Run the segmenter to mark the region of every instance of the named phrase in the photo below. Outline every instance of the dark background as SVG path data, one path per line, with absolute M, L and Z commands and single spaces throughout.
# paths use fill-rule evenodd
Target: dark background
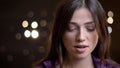
M 0 68 L 31 68 L 31 65 L 37 60 L 43 57 L 47 49 L 47 43 L 49 32 L 49 24 L 51 23 L 55 9 L 55 8 L 57 4 L 60 0 L 0 0 L 0 40 Z M 111 55 L 112 59 L 119 63 L 120 63 L 120 35 L 120 13 L 120 0 L 99 0 L 103 6 L 106 12 L 106 16 L 107 14 L 107 12 L 111 10 L 112 11 L 114 12 L 114 18 L 113 16 L 114 22 L 112 25 L 109 25 L 112 27 L 113 31 L 111 34 L 112 40 L 111 49 L 110 47 L 111 53 Z M 38 23 L 42 20 L 46 20 L 47 21 L 47 25 L 45 27 L 41 27 L 39 23 L 39 27 L 36 29 L 39 31 L 40 35 L 41 36 L 37 39 L 27 38 L 23 35 L 25 30 L 27 29 L 32 30 L 30 26 L 27 27 L 29 28 L 23 28 L 22 25 L 22 21 L 26 20 L 29 21 L 29 25 L 32 21 L 37 21 Z

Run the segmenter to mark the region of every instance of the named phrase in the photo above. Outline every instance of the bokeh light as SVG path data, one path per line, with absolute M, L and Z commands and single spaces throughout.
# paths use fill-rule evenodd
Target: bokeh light
M 111 11 L 108 11 L 108 15 L 109 17 L 113 17 L 114 15 L 115 14 Z
M 8 61 L 12 62 L 13 60 L 13 56 L 12 55 L 8 55 L 7 58 Z
M 24 35 L 26 38 L 29 38 L 31 33 L 30 32 L 29 30 L 25 30 Z
M 38 27 L 38 23 L 35 21 L 34 20 L 31 24 L 31 27 L 34 29 Z
M 32 38 L 38 38 L 39 36 L 39 32 L 36 30 L 32 30 L 31 34 Z
M 28 21 L 26 20 L 25 19 L 22 23 L 23 28 L 29 27 L 28 26 Z
M 23 55 L 25 56 L 29 55 L 29 50 L 27 49 L 23 49 Z
M 111 35 L 112 31 L 112 27 L 108 26 L 108 31 Z
M 17 40 L 20 40 L 22 36 L 21 35 L 20 33 L 17 33 L 15 36 Z
M 40 22 L 40 26 L 43 27 L 45 27 L 47 25 L 47 21 L 45 20 L 41 20 Z
M 112 17 L 108 17 L 107 21 L 109 24 L 113 24 L 113 18 Z

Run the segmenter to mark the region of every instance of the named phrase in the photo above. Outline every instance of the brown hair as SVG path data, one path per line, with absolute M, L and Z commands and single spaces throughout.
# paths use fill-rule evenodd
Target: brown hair
M 109 55 L 110 38 L 110 36 L 107 29 L 107 25 L 105 13 L 101 5 L 98 0 L 65 0 L 67 1 L 63 1 L 62 4 L 60 4 L 55 15 L 55 16 L 51 32 L 49 44 L 49 49 L 46 56 L 43 60 L 38 63 L 40 63 L 44 62 L 46 60 L 51 60 L 55 62 L 57 61 L 57 62 L 61 64 L 61 68 L 62 67 L 62 63 L 61 58 L 62 60 L 65 56 L 66 52 L 66 50 L 64 46 L 62 41 L 62 37 L 67 27 L 67 25 L 71 19 L 73 14 L 75 10 L 80 8 L 83 7 L 87 8 L 91 13 L 93 17 L 94 21 L 96 25 L 97 30 L 99 37 L 99 39 L 96 47 L 92 53 L 92 55 L 96 56 L 96 57 L 100 58 L 101 63 L 104 63 L 104 59 L 109 58 L 110 58 Z M 53 67 L 54 65 L 56 63 L 53 63 Z

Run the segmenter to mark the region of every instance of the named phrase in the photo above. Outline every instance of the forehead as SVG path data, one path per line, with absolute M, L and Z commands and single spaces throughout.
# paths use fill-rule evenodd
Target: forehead
M 83 8 L 76 9 L 74 13 L 73 14 L 72 18 L 71 18 L 70 22 L 82 23 L 86 22 L 93 21 L 93 18 L 90 11 L 86 8 L 82 7 Z

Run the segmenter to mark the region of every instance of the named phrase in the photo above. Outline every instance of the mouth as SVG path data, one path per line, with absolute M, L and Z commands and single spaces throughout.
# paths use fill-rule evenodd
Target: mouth
M 77 52 L 79 53 L 83 53 L 87 50 L 88 46 L 86 45 L 75 45 L 74 47 Z
M 86 45 L 77 45 L 73 47 L 77 48 L 85 48 L 89 46 Z

